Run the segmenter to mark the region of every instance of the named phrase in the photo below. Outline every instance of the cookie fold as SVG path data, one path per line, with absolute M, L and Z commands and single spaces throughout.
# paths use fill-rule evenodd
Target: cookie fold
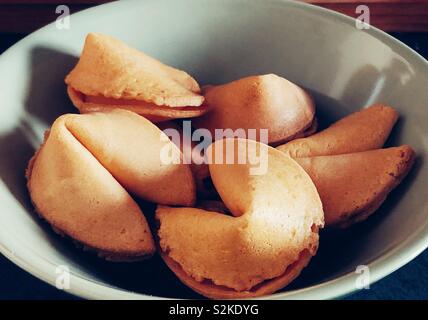
M 271 293 L 283 287 L 293 280 L 307 264 L 318 248 L 318 229 L 323 226 L 323 214 L 321 202 L 315 187 L 308 175 L 296 162 L 275 149 L 251 140 L 239 139 L 224 139 L 214 143 L 207 150 L 208 157 L 213 159 L 222 154 L 226 157 L 231 157 L 226 164 L 214 163 L 209 166 L 214 185 L 232 216 L 216 212 L 193 208 L 176 208 L 161 206 L 157 207 L 156 218 L 159 223 L 158 237 L 161 255 L 169 267 L 184 283 L 198 292 L 210 298 L 241 298 L 258 296 Z M 266 171 L 257 174 L 251 170 L 257 164 L 266 165 Z M 256 154 L 265 154 L 266 157 L 257 158 Z M 234 151 L 231 155 L 229 146 L 230 142 Z
M 207 108 L 201 107 L 204 99 L 200 94 L 199 84 L 189 75 L 185 72 L 163 64 L 158 61 L 112 37 L 96 33 L 88 33 L 81 56 L 76 66 L 67 76 L 65 81 L 68 86 L 68 93 L 75 106 L 83 113 L 87 112 L 100 111 L 104 109 L 121 108 L 136 112 L 156 121 L 186 116 L 187 117 L 197 116 L 205 112 Z
M 385 142 L 398 118 L 397 112 L 391 107 L 380 104 L 377 104 L 352 114 L 336 122 L 326 129 L 308 137 L 294 140 L 277 147 L 277 149 L 295 158 L 302 157 L 343 154 L 371 150 L 381 148 Z
M 207 114 L 191 121 L 196 128 L 205 128 L 210 130 L 212 135 L 215 136 L 215 129 L 221 129 L 244 130 L 246 136 L 240 138 L 249 138 L 249 129 L 256 129 L 258 135 L 253 138 L 260 142 L 259 129 L 268 129 L 268 144 L 275 144 L 282 143 L 305 131 L 313 124 L 315 108 L 312 98 L 302 89 L 288 80 L 273 74 L 265 74 L 243 78 L 226 84 L 204 88 L 205 104 L 211 109 Z
M 182 164 L 163 164 L 159 154 L 160 149 L 167 148 L 174 159 L 178 160 L 182 157 L 180 152 L 157 127 L 147 120 L 129 111 L 118 110 L 107 113 L 96 113 L 84 115 L 69 114 L 59 117 L 46 135 L 45 141 L 32 159 L 27 170 L 28 188 L 37 212 L 44 218 L 59 232 L 66 235 L 110 260 L 134 260 L 152 255 L 156 249 L 148 224 L 141 210 L 129 193 L 136 195 L 146 200 L 171 205 L 193 205 L 195 198 L 195 187 L 190 168 Z
M 341 155 L 322 156 L 307 158 L 296 158 L 296 160 L 305 170 L 309 174 L 318 190 L 323 205 L 326 226 L 345 227 L 357 222 L 364 220 L 380 207 L 388 195 L 405 177 L 414 163 L 415 154 L 412 148 L 407 145 L 403 146 Z

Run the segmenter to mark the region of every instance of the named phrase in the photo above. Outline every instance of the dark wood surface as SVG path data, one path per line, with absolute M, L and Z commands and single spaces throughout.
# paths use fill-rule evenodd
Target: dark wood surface
M 55 21 L 58 16 L 55 11 L 58 5 L 68 5 L 71 13 L 74 13 L 98 4 L 109 2 L 112 2 L 108 0 L 67 0 L 63 1 L 53 0 L 36 0 L 32 1 L 26 0 L 0 0 L 0 33 L 28 33 L 40 28 L 49 23 Z
M 370 11 L 370 24 L 388 32 L 395 31 L 409 31 L 428 32 L 428 0 L 342 0 L 307 0 L 306 2 L 314 4 L 343 13 L 352 17 L 357 18 L 360 14 L 356 12 L 356 8 L 360 5 L 367 5 Z
M 368 6 L 370 10 L 370 23 L 375 26 L 389 32 L 394 31 L 394 32 L 407 31 L 428 32 L 428 0 L 316 0 L 306 0 L 304 1 L 310 3 L 341 12 L 355 18 L 360 15 L 356 12 L 357 6 L 363 4 Z M 0 33 L 26 33 L 37 29 L 58 18 L 55 12 L 56 5 L 64 4 L 69 6 L 72 13 L 82 10 L 95 5 L 112 1 L 110 0 L 67 0 L 63 1 L 53 0 L 0 0 Z

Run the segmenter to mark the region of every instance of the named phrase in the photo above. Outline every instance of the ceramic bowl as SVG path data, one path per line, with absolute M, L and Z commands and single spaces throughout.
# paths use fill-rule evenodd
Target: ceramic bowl
M 416 165 L 407 178 L 389 197 L 379 211 L 366 222 L 343 232 L 322 232 L 319 253 L 296 281 L 282 291 L 264 298 L 275 299 L 317 299 L 336 298 L 356 290 L 359 274 L 355 272 L 359 265 L 369 266 L 371 282 L 384 277 L 408 262 L 428 246 L 428 171 L 425 159 L 428 147 L 428 63 L 421 56 L 390 36 L 374 28 L 363 30 L 356 28 L 355 20 L 321 8 L 298 2 L 241 0 L 184 0 L 180 1 L 148 0 L 144 1 L 122 1 L 100 6 L 72 15 L 69 29 L 61 29 L 54 23 L 28 36 L 0 56 L 0 250 L 9 259 L 38 278 L 54 285 L 63 265 L 70 271 L 70 293 L 87 298 L 109 299 L 196 298 L 200 297 L 180 283 L 158 257 L 143 262 L 124 264 L 106 262 L 76 248 L 73 244 L 54 233 L 49 226 L 35 215 L 27 193 L 24 172 L 28 161 L 42 140 L 43 132 L 57 116 L 67 112 L 76 112 L 67 97 L 64 77 L 75 64 L 87 33 L 93 31 L 112 35 L 166 63 L 185 70 L 196 77 L 201 84 L 222 83 L 253 74 L 276 73 L 308 89 L 314 95 L 321 124 L 325 124 L 375 102 L 391 103 L 402 115 L 387 145 L 411 144 L 418 153 Z

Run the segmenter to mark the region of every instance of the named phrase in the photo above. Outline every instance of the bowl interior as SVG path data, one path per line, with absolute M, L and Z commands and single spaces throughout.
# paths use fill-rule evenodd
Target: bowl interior
M 71 29 L 62 31 L 53 24 L 30 36 L 0 57 L 0 191 L 0 249 L 20 266 L 54 284 L 56 265 L 66 265 L 77 279 L 142 294 L 163 297 L 194 298 L 200 297 L 180 283 L 157 256 L 148 261 L 129 264 L 119 264 L 106 262 L 78 249 L 70 242 L 61 238 L 34 214 L 26 189 L 24 173 L 28 161 L 42 140 L 44 130 L 61 114 L 75 111 L 67 97 L 63 78 L 76 62 L 86 34 L 95 31 L 112 35 L 166 63 L 188 71 L 202 84 L 222 83 L 253 74 L 276 73 L 308 89 L 314 95 L 321 126 L 370 104 L 380 102 L 393 105 L 400 113 L 401 117 L 387 144 L 391 145 L 410 144 L 418 151 L 418 159 L 408 178 L 390 196 L 377 213 L 366 222 L 343 232 L 322 232 L 319 253 L 296 281 L 284 290 L 282 297 L 293 297 L 297 289 L 310 287 L 354 272 L 358 265 L 367 265 L 400 249 L 406 241 L 425 234 L 428 203 L 426 187 L 428 180 L 425 157 L 428 146 L 427 106 L 428 96 L 428 67 L 426 62 L 410 50 L 376 30 L 358 30 L 351 20 L 324 10 L 303 4 L 279 1 L 235 1 L 187 0 L 176 2 L 155 0 L 119 2 L 102 6 L 71 16 Z M 94 297 L 104 297 L 100 291 L 89 294 L 81 287 L 73 293 Z M 153 205 L 141 204 L 150 220 L 153 210 Z M 386 273 L 394 270 L 383 264 Z M 312 296 L 309 289 L 303 297 Z M 112 297 L 121 292 L 112 290 Z M 347 293 L 355 288 L 347 287 Z

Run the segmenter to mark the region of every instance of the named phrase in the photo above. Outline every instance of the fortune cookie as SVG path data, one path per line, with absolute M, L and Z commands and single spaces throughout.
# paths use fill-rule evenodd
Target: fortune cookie
M 191 121 L 196 128 L 205 128 L 210 130 L 211 134 L 215 137 L 215 129 L 245 130 L 246 138 L 250 138 L 249 129 L 256 130 L 255 140 L 260 141 L 260 129 L 268 129 L 268 144 L 284 143 L 309 128 L 313 125 L 315 108 L 312 98 L 302 89 L 288 80 L 273 74 L 267 74 L 243 78 L 223 85 L 204 87 L 205 104 L 211 109 L 205 115 Z
M 308 158 L 296 158 L 296 160 L 305 170 L 309 174 L 318 190 L 323 205 L 326 226 L 346 227 L 356 222 L 362 221 L 379 208 L 389 194 L 406 176 L 414 162 L 415 154 L 411 147 L 406 146 L 395 147 L 348 154 L 327 156 L 320 156 Z
M 316 133 L 316 132 L 318 128 L 318 122 L 316 117 L 314 117 L 312 124 L 306 129 L 302 132 L 300 132 L 296 133 L 296 135 L 289 138 L 288 140 L 290 141 L 296 139 L 308 137 Z
M 62 234 L 66 235 L 110 260 L 134 260 L 152 255 L 155 250 L 154 242 L 146 219 L 130 193 L 146 200 L 167 205 L 179 205 L 192 206 L 195 201 L 195 185 L 189 166 L 181 164 L 181 152 L 157 127 L 143 117 L 129 111 L 117 110 L 103 113 L 94 113 L 82 115 L 68 114 L 58 118 L 47 133 L 43 144 L 31 160 L 27 171 L 28 189 L 37 212 Z M 166 152 L 170 158 L 161 160 L 161 152 Z
M 158 234 L 161 257 L 183 283 L 204 296 L 211 298 L 242 298 L 266 295 L 281 289 L 297 277 L 317 251 L 319 238 L 318 231 L 324 225 L 322 205 L 316 189 L 309 176 L 294 160 L 273 148 L 252 140 L 238 139 L 222 139 L 212 144 L 207 150 L 208 159 L 230 159 L 223 164 L 219 161 L 209 164 L 212 180 L 225 205 L 233 216 L 195 208 L 176 208 L 165 206 L 157 206 L 156 217 L 159 224 Z M 251 171 L 255 164 L 262 164 L 266 171 Z M 257 159 L 257 154 L 265 156 Z
M 74 105 L 83 113 L 108 110 L 118 108 L 130 110 L 144 116 L 152 121 L 160 121 L 177 118 L 188 118 L 198 116 L 208 110 L 202 106 L 204 98 L 200 94 L 199 84 L 189 75 L 185 72 L 163 64 L 159 61 L 135 49 L 129 47 L 122 42 L 109 36 L 96 33 L 88 33 L 81 56 L 77 64 L 65 79 L 69 96 Z
M 397 112 L 392 108 L 388 106 L 377 104 L 352 114 L 336 122 L 326 129 L 308 137 L 294 140 L 276 148 L 294 158 L 342 154 L 377 149 L 382 147 L 389 135 L 398 118 Z

